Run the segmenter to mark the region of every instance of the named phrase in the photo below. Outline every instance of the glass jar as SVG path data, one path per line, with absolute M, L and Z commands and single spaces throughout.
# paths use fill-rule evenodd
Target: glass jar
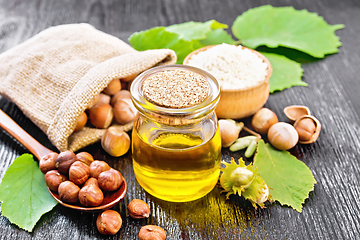
M 220 171 L 221 149 L 221 138 L 216 115 L 214 110 L 218 103 L 220 96 L 220 88 L 216 79 L 210 74 L 198 68 L 182 65 L 167 65 L 153 68 L 142 73 L 132 82 L 131 89 L 132 100 L 139 113 L 135 120 L 132 135 L 132 155 L 134 172 L 137 180 L 144 190 L 156 197 L 165 200 L 175 202 L 182 202 L 194 200 L 202 197 L 212 190 L 218 181 Z M 188 71 L 200 75 L 208 83 L 208 94 L 201 102 L 182 108 L 161 106 L 151 101 L 144 96 L 143 85 L 145 80 L 163 71 L 167 72 L 175 71 Z

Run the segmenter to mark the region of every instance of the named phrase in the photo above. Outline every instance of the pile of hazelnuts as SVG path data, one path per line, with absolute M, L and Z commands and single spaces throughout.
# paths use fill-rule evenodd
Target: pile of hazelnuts
M 284 108 L 284 113 L 293 124 L 278 121 L 278 118 L 274 112 L 267 108 L 262 108 L 255 113 L 251 122 L 252 128 L 257 132 L 261 134 L 266 134 L 271 145 L 280 150 L 287 150 L 293 148 L 298 142 L 302 144 L 309 144 L 315 142 L 318 138 L 320 133 L 321 127 L 320 121 L 310 114 L 310 110 L 306 106 L 296 105 L 292 105 Z
M 246 128 L 242 122 L 238 123 L 230 119 L 220 119 L 219 123 L 222 145 L 224 147 L 229 147 L 229 151 L 237 151 L 247 148 L 244 155 L 247 159 L 252 156 L 256 148 L 257 142 L 261 139 L 261 135 L 266 135 L 271 145 L 280 150 L 288 150 L 294 147 L 297 143 L 306 144 L 314 143 L 318 139 L 321 129 L 321 125 L 320 121 L 310 114 L 310 110 L 306 106 L 296 105 L 292 105 L 285 108 L 284 112 L 292 124 L 284 122 L 279 122 L 276 114 L 268 108 L 261 108 L 252 116 L 251 125 L 253 130 Z M 238 138 L 239 133 L 243 128 L 250 133 L 254 135 Z
M 113 122 L 124 125 L 134 121 L 137 111 L 131 100 L 131 95 L 128 89 L 132 80 L 137 76 L 133 75 L 126 78 L 120 79 L 113 79 L 103 91 L 95 97 L 84 112 L 80 114 L 74 132 L 78 132 L 86 125 L 102 129 L 109 129 L 109 127 Z M 111 155 L 115 157 L 121 156 L 128 151 L 130 144 L 130 138 L 126 132 L 119 130 L 113 127 L 110 127 L 111 129 L 104 134 L 107 140 L 102 140 L 102 148 Z M 115 147 L 114 143 L 119 143 Z M 125 145 L 122 147 L 119 145 Z
M 80 115 L 74 132 L 81 130 L 88 122 L 92 125 L 97 128 L 108 128 L 114 120 L 120 124 L 126 124 L 134 120 L 136 114 L 136 110 L 133 105 L 131 101 L 131 95 L 128 90 L 129 82 L 137 76 L 135 75 L 122 79 L 113 79 L 103 91 L 93 99 L 93 100 L 89 105 L 86 111 Z
M 45 175 L 44 177 L 46 184 L 51 191 L 58 193 L 61 200 L 69 204 L 77 204 L 78 202 L 85 207 L 94 207 L 102 204 L 104 197 L 104 193 L 109 192 L 117 191 L 125 180 L 119 171 L 112 168 L 104 161 L 94 160 L 93 156 L 86 152 L 81 152 L 77 154 L 70 151 L 64 151 L 59 154 L 55 152 L 50 153 L 41 158 L 39 162 L 39 168 Z M 119 231 L 122 225 L 122 219 L 119 213 L 114 210 L 106 210 L 98 215 L 96 222 L 97 228 L 101 234 L 108 235 L 114 235 Z M 150 214 L 150 209 L 147 203 L 139 199 L 133 199 L 128 205 L 127 209 L 130 216 L 135 219 L 147 218 Z M 147 239 L 166 239 L 166 232 L 160 227 L 153 225 L 146 225 L 141 228 L 138 235 L 140 240 Z
M 86 152 L 81 152 L 76 154 L 70 151 L 64 151 L 59 154 L 54 152 L 47 155 L 41 158 L 39 164 L 40 170 L 46 175 L 44 176 L 46 184 L 51 191 L 58 193 L 61 200 L 66 203 L 72 204 L 80 202 L 82 206 L 91 207 L 98 206 L 103 202 L 104 196 L 104 191 L 115 191 L 119 189 L 124 180 L 120 172 L 110 167 L 106 162 L 93 159 L 92 155 Z

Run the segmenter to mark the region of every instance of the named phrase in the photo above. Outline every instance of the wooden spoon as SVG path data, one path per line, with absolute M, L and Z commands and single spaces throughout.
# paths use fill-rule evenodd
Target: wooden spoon
M 41 144 L 20 127 L 16 122 L 0 109 L 0 127 L 6 131 L 23 145 L 39 160 L 44 156 L 52 152 L 54 152 Z M 66 207 L 78 210 L 85 211 L 95 211 L 108 209 L 112 207 L 119 202 L 125 197 L 127 190 L 127 185 L 125 179 L 123 179 L 123 183 L 117 191 L 104 193 L 104 199 L 101 205 L 94 207 L 85 207 L 79 204 L 68 204 L 61 201 L 58 194 L 56 192 L 52 192 L 48 187 L 48 191 L 57 202 Z

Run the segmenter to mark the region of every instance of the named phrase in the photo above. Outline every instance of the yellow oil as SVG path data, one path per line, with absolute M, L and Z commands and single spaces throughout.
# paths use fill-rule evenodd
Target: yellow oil
M 134 127 L 132 138 L 133 144 L 133 165 L 136 178 L 139 183 L 146 191 L 154 196 L 164 200 L 175 202 L 182 202 L 194 200 L 202 197 L 212 190 L 217 183 L 220 172 L 221 144 L 221 140 L 219 128 L 209 141 L 204 141 L 200 136 L 189 133 L 162 133 L 151 139 L 141 135 Z

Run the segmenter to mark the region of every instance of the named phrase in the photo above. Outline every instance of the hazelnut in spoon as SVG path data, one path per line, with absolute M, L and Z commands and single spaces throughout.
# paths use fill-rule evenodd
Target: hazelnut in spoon
M 12 119 L 0 109 L 0 127 L 2 128 L 21 143 L 25 147 L 39 160 L 43 157 L 49 154 L 54 152 L 41 144 L 26 132 Z M 49 192 L 55 200 L 64 206 L 73 209 L 84 211 L 95 211 L 108 209 L 110 208 L 119 202 L 125 197 L 127 190 L 127 185 L 124 179 L 122 184 L 118 190 L 104 194 L 104 198 L 102 202 L 99 206 L 93 207 L 87 207 L 83 206 L 79 203 L 70 204 L 62 201 L 57 193 L 52 191 L 48 188 Z

